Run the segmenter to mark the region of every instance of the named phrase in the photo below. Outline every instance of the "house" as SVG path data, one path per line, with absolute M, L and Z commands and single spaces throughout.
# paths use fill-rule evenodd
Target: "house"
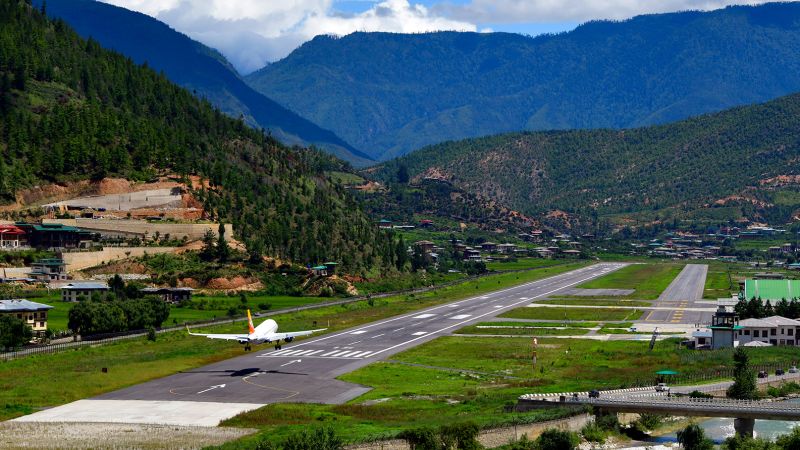
M 483 242 L 485 243 L 481 244 L 481 249 L 488 252 L 495 252 L 497 249 L 497 244 L 493 242 Z
M 90 300 L 94 294 L 96 296 L 102 293 L 109 291 L 109 287 L 106 283 L 100 282 L 78 281 L 73 281 L 61 287 L 62 301 L 67 302 L 75 302 L 83 299 Z
M 517 247 L 515 244 L 506 243 L 497 245 L 497 250 L 499 253 L 506 254 L 513 254 Z
M 44 335 L 47 329 L 47 324 L 48 310 L 53 309 L 53 306 L 34 302 L 24 299 L 13 299 L 9 300 L 0 300 L 0 315 L 9 315 L 22 320 L 32 329 L 35 335 L 40 336 Z
M 740 321 L 741 330 L 739 330 L 737 337 L 740 345 L 755 341 L 766 343 L 776 346 L 794 346 L 798 345 L 797 338 L 800 327 L 800 321 L 786 318 L 779 316 L 772 316 L 761 319 L 746 319 Z
M 9 249 L 16 249 L 27 246 L 26 232 L 15 225 L 0 225 L 0 249 L 8 250 Z
M 432 220 L 426 219 L 424 219 L 420 221 L 420 227 L 426 228 L 430 228 L 433 227 L 434 223 Z
M 65 225 L 58 223 L 34 224 L 19 222 L 14 225 L 24 231 L 31 247 L 43 249 L 78 248 L 87 248 L 91 246 L 95 235 L 91 232 L 83 230 L 79 228 Z
M 172 303 L 180 303 L 191 300 L 194 289 L 187 287 L 166 287 L 162 288 L 154 287 L 140 288 L 140 293 L 147 296 L 160 296 L 165 302 Z
M 312 273 L 316 276 L 320 276 L 327 277 L 328 275 L 328 270 L 327 266 L 323 265 L 319 265 L 311 268 Z
M 464 258 L 465 260 L 476 261 L 481 261 L 481 256 L 480 251 L 472 248 L 467 247 L 464 251 Z
M 426 240 L 423 240 L 415 242 L 414 241 L 413 245 L 415 248 L 420 250 L 423 254 L 427 254 L 431 253 L 434 249 L 435 244 L 431 241 Z
M 67 279 L 67 275 L 66 264 L 63 259 L 57 258 L 47 258 L 35 261 L 31 265 L 31 271 L 27 275 L 36 281 L 47 283 L 52 281 L 65 280 Z
M 387 219 L 382 219 L 378 221 L 378 227 L 382 229 L 391 229 L 392 227 L 392 221 Z
M 574 257 L 579 257 L 581 254 L 582 253 L 578 250 L 565 250 L 561 253 L 564 254 L 565 256 Z

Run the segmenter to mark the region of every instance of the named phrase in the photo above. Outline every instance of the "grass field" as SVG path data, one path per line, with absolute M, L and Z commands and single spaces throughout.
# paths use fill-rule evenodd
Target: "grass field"
M 544 420 L 544 410 L 522 415 L 506 412 L 504 406 L 513 404 L 522 393 L 585 391 L 597 388 L 618 388 L 640 383 L 655 383 L 655 371 L 678 367 L 686 374 L 709 374 L 732 365 L 731 352 L 695 352 L 678 348 L 676 339 L 657 342 L 653 351 L 648 351 L 648 342 L 601 342 L 579 339 L 566 340 L 541 338 L 537 350 L 537 366 L 532 368 L 532 345 L 529 337 L 503 339 L 453 336 L 440 338 L 394 356 L 392 360 L 404 363 L 379 362 L 342 376 L 342 380 L 374 387 L 372 391 L 343 406 L 275 404 L 227 420 L 223 425 L 261 429 L 259 435 L 224 445 L 223 449 L 250 449 L 258 439 L 277 439 L 313 424 L 332 426 L 348 443 L 395 436 L 401 430 L 422 425 L 434 426 L 471 420 L 483 427 Z M 792 361 L 796 352 L 790 348 L 775 347 L 750 351 L 751 360 L 756 364 L 771 361 Z
M 708 272 L 704 289 L 703 298 L 710 299 L 725 298 L 729 298 L 734 290 L 738 290 L 738 286 L 734 286 L 731 282 L 728 266 L 721 264 L 709 264 Z
M 684 264 L 658 263 L 659 264 L 636 264 L 630 265 L 604 276 L 582 284 L 576 287 L 587 289 L 635 289 L 634 293 L 625 298 L 652 300 L 656 299 L 680 272 Z
M 459 334 L 484 335 L 500 335 L 509 336 L 513 335 L 528 336 L 552 336 L 557 335 L 562 336 L 583 335 L 587 334 L 590 330 L 583 328 L 572 327 L 560 328 L 555 328 L 535 327 L 525 324 L 513 326 L 507 326 L 489 325 L 494 328 L 480 328 L 478 325 L 465 327 L 455 332 Z M 557 324 L 550 324 L 551 327 Z
M 566 263 L 564 260 L 560 260 L 536 258 L 520 258 L 510 261 L 496 261 L 486 262 L 487 270 L 496 271 L 521 270 L 552 266 Z
M 638 320 L 644 311 L 637 309 L 603 308 L 567 308 L 545 307 L 521 307 L 503 313 L 498 317 L 516 319 L 553 320 L 590 321 L 621 321 Z
M 0 364 L 0 405 L 5 405 L 0 411 L 0 421 L 32 412 L 36 408 L 54 406 L 132 385 L 241 354 L 240 346 L 225 342 L 195 338 L 180 332 L 159 334 L 157 342 L 148 342 L 143 338 L 58 353 L 30 356 Z M 578 263 L 521 273 L 494 275 L 461 285 L 448 287 L 418 295 L 397 296 L 374 300 L 372 305 L 365 301 L 273 316 L 285 330 L 310 329 L 322 324 L 334 331 L 431 306 L 550 276 L 580 267 L 585 264 Z M 242 331 L 247 328 L 243 321 L 228 325 L 209 327 L 208 331 L 221 333 Z M 109 368 L 109 374 L 101 374 L 101 367 Z
M 650 306 L 653 302 L 648 301 L 610 298 L 574 297 L 561 297 L 548 300 L 538 301 L 535 303 L 565 305 L 599 306 Z

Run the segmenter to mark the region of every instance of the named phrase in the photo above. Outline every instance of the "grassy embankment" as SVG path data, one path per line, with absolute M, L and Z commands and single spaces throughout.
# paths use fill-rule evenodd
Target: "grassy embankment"
M 731 352 L 694 352 L 677 348 L 677 340 L 659 341 L 651 353 L 646 342 L 602 342 L 587 340 L 540 339 L 537 351 L 538 363 L 534 369 L 531 364 L 532 347 L 530 337 L 502 339 L 452 336 L 438 339 L 394 356 L 391 361 L 376 363 L 340 377 L 342 380 L 374 387 L 372 391 L 345 405 L 307 405 L 275 404 L 229 419 L 224 425 L 259 428 L 260 434 L 221 446 L 225 449 L 251 448 L 258 439 L 277 439 L 314 424 L 331 426 L 350 443 L 380 437 L 389 437 L 404 429 L 468 421 L 474 421 L 484 427 L 544 419 L 542 416 L 510 413 L 503 409 L 523 393 L 585 391 L 597 388 L 616 388 L 644 382 L 655 382 L 655 372 L 667 368 L 679 369 L 683 374 L 709 374 L 732 367 Z M 751 349 L 750 355 L 754 364 L 778 361 L 790 361 L 796 357 L 792 348 Z
M 142 338 L 94 347 L 87 347 L 58 353 L 29 356 L 0 364 L 0 406 L 0 421 L 31 412 L 37 408 L 54 406 L 118 389 L 241 354 L 241 347 L 229 343 L 191 337 L 181 332 L 159 334 L 157 342 L 149 342 Z M 581 267 L 586 263 L 576 263 L 526 272 L 494 275 L 477 280 L 416 295 L 406 295 L 377 299 L 371 303 L 364 301 L 274 316 L 284 330 L 307 329 L 320 325 L 334 331 L 440 304 L 551 276 Z M 208 328 L 213 332 L 236 332 L 244 329 L 244 322 Z M 109 368 L 109 374 L 100 373 L 103 367 Z
M 630 265 L 599 278 L 589 281 L 578 286 L 583 289 L 634 289 L 633 293 L 623 297 L 638 300 L 655 300 L 683 269 L 684 264 L 660 263 L 653 264 L 638 264 Z

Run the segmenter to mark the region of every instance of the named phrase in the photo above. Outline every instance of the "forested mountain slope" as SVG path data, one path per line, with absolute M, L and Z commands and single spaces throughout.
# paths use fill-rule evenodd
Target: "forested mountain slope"
M 348 270 L 355 270 L 391 263 L 394 244 L 375 227 L 344 189 L 321 174 L 325 170 L 340 169 L 341 163 L 317 151 L 294 151 L 223 113 L 151 70 L 135 65 L 130 59 L 102 48 L 96 41 L 81 39 L 63 20 L 50 21 L 22 0 L 0 0 L 0 196 L 11 201 L 19 189 L 44 182 L 118 176 L 137 180 L 150 179 L 159 174 L 199 175 L 210 184 L 196 193 L 208 211 L 213 211 L 220 220 L 232 221 L 238 238 L 246 242 L 250 251 L 288 258 L 298 262 L 341 261 Z
M 415 180 L 428 178 L 447 181 L 458 187 L 530 214 L 560 210 L 585 216 L 633 216 L 665 219 L 671 217 L 694 218 L 790 220 L 800 210 L 800 93 L 762 104 L 737 108 L 670 124 L 625 130 L 583 130 L 513 133 L 460 141 L 452 141 L 425 148 L 370 170 L 371 175 L 384 180 L 396 180 L 398 173 Z
M 143 14 L 93 0 L 47 0 L 46 11 L 51 17 L 61 17 L 82 36 L 95 38 L 103 47 L 115 50 L 131 58 L 138 64 L 146 63 L 156 71 L 163 71 L 169 79 L 208 100 L 227 114 L 235 118 L 242 116 L 248 124 L 269 130 L 275 137 L 290 145 L 306 145 L 313 144 L 355 164 L 363 165 L 370 162 L 369 157 L 357 150 L 330 131 L 321 128 L 249 87 L 225 58 L 220 53 L 176 31 L 159 21 Z
M 252 86 L 379 159 L 389 159 L 431 143 L 512 131 L 584 128 L 622 128 L 664 123 L 735 106 L 766 101 L 800 90 L 800 3 L 774 3 L 757 6 L 738 6 L 710 12 L 687 12 L 641 16 L 621 22 L 590 22 L 568 33 L 533 38 L 515 34 L 446 32 L 426 34 L 357 33 L 342 37 L 319 36 L 284 58 L 245 78 Z

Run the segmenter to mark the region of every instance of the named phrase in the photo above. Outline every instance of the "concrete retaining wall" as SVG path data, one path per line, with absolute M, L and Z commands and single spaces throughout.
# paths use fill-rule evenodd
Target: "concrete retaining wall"
M 553 428 L 570 431 L 578 431 L 587 423 L 594 420 L 592 415 L 586 414 L 582 414 L 564 419 L 521 425 L 514 427 L 508 427 L 485 430 L 480 433 L 478 440 L 484 447 L 491 448 L 502 446 L 519 439 L 524 435 L 531 440 L 535 439 L 543 432 L 548 429 Z M 410 446 L 403 440 L 391 440 L 371 443 L 348 446 L 347 450 L 410 450 Z
M 172 253 L 176 251 L 177 247 L 106 247 L 102 251 L 92 252 L 85 252 L 63 253 L 63 258 L 67 265 L 68 272 L 72 272 L 100 265 L 105 263 L 130 257 L 138 257 L 146 254 L 155 254 Z
M 79 227 L 86 230 L 100 233 L 107 236 L 128 238 L 136 236 L 152 238 L 156 231 L 162 236 L 169 234 L 170 238 L 181 239 L 185 236 L 190 241 L 202 239 L 208 229 L 217 234 L 219 225 L 211 223 L 167 223 L 149 222 L 142 220 L 133 220 L 121 219 L 117 220 L 107 219 L 44 219 L 43 223 L 58 223 L 70 226 Z M 224 224 L 227 239 L 233 237 L 232 224 Z

